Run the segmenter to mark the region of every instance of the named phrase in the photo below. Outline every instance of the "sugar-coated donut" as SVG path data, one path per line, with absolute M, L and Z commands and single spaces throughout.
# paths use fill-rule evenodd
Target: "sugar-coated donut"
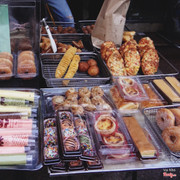
M 30 53 L 22 53 L 24 54 L 19 54 L 18 59 L 18 63 L 24 61 L 24 60 L 28 60 L 35 61 L 34 55 Z
M 12 62 L 13 62 L 13 58 L 12 54 L 11 54 L 8 52 L 0 52 L 0 58 L 3 58 L 8 59 Z
M 180 125 L 180 109 L 178 108 L 172 108 L 170 109 L 173 114 L 174 114 L 175 118 L 175 125 L 178 125 L 176 126 Z
M 12 76 L 12 69 L 11 71 L 10 67 L 6 66 L 0 66 L 0 80 L 7 80 L 11 78 Z
M 162 133 L 162 137 L 165 142 L 171 151 L 176 152 L 180 151 L 180 127 L 178 126 L 173 126 L 166 128 Z
M 19 56 L 20 56 L 24 54 L 29 54 L 34 56 L 34 55 L 33 51 L 29 51 L 31 50 L 27 51 L 29 50 L 25 51 L 21 51 L 19 54 Z
M 19 63 L 18 64 L 17 71 L 19 76 L 23 76 L 24 78 L 24 74 L 26 76 L 26 75 L 30 75 L 26 77 L 28 78 L 30 78 L 35 75 L 36 75 L 36 67 L 34 62 L 33 61 L 25 60 Z
M 159 109 L 156 114 L 156 120 L 157 124 L 161 130 L 163 130 L 168 127 L 176 125 L 175 124 L 175 117 L 172 112 L 168 109 L 166 108 L 161 108 L 163 109 Z
M 6 66 L 10 68 L 12 71 L 13 67 L 13 63 L 8 59 L 2 58 L 0 58 L 0 66 L 5 66 L 6 68 Z

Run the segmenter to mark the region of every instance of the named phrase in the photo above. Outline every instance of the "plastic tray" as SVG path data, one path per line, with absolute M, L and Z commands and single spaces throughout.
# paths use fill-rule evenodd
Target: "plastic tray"
M 13 96 L 17 91 L 31 92 L 35 93 L 34 106 L 36 110 L 35 114 L 36 113 L 34 118 L 30 117 L 33 119 L 33 130 L 35 133 L 33 137 L 33 138 L 35 141 L 33 147 L 33 149 L 32 160 L 27 157 L 27 161 L 26 165 L 2 165 L 0 166 L 0 170 L 19 170 L 32 171 L 40 169 L 42 166 L 42 144 L 41 140 L 42 134 L 42 126 L 40 109 L 41 107 L 40 102 L 41 96 L 41 92 L 35 89 L 21 88 L 13 88 L 9 89 L 2 88 L 4 89 L 0 89 L 1 90 L 13 90 L 14 92 Z M 32 110 L 32 106 L 29 106 L 31 109 Z M 21 108 L 21 106 L 17 106 L 20 108 Z M 29 164 L 27 163 L 30 162 Z M 25 97 L 24 95 L 23 97 Z M 29 160 L 31 161 L 28 161 Z
M 43 122 L 44 124 L 43 143 L 44 147 L 43 148 L 44 161 L 44 165 L 49 165 L 58 164 L 60 162 L 59 147 L 60 147 L 59 144 L 58 132 L 57 125 L 57 121 L 55 117 L 46 117 Z M 53 152 L 53 148 L 55 149 L 54 153 L 50 153 L 49 156 L 50 154 L 49 158 L 46 154 L 46 157 L 45 155 L 46 150 L 50 152 Z
M 158 109 L 165 108 L 176 108 L 180 106 L 178 105 L 169 105 L 167 106 L 156 107 L 150 108 L 145 108 L 143 111 L 143 112 L 146 117 L 147 121 L 155 132 L 160 140 L 161 140 L 165 147 L 168 149 L 169 153 L 178 158 L 180 158 L 180 152 L 172 152 L 168 147 L 164 141 L 161 136 L 162 131 L 161 131 L 156 122 L 156 114 L 158 110 Z
M 18 52 L 15 59 L 15 78 L 19 78 L 25 80 L 33 79 L 34 78 L 38 76 L 39 74 L 39 63 L 37 54 L 36 54 L 32 51 L 34 54 L 34 61 L 36 69 L 36 73 L 26 73 L 28 74 L 24 73 L 20 73 L 22 74 L 18 73 L 18 57 L 21 52 L 24 52 L 22 51 L 18 51 Z
M 94 135 L 93 135 L 98 153 L 102 160 L 107 164 L 119 163 L 123 163 L 126 161 L 131 161 L 136 159 L 136 153 L 135 148 L 129 135 L 127 130 L 126 129 L 122 120 L 117 112 L 113 111 L 97 111 L 92 114 L 93 113 L 88 113 L 88 122 L 91 126 L 91 130 Z M 105 143 L 105 140 L 107 136 L 108 138 L 110 134 L 106 134 L 109 132 L 105 131 L 103 133 L 105 134 L 103 134 L 96 129 L 97 120 L 102 117 L 106 119 L 107 117 L 111 117 L 112 119 L 113 124 L 114 122 L 115 127 L 113 131 L 113 135 L 115 133 L 120 133 L 124 138 L 124 142 L 118 145 Z M 119 158 L 116 158 L 117 155 Z
M 135 116 L 138 121 L 142 127 L 144 127 L 147 131 L 151 133 L 153 142 L 157 148 L 161 150 L 162 153 L 160 158 L 156 160 L 146 160 L 140 161 L 140 160 L 129 162 L 127 161 L 123 163 L 107 164 L 103 163 L 103 168 L 99 169 L 94 169 L 75 171 L 63 172 L 65 171 L 53 172 L 48 168 L 48 172 L 51 177 L 56 177 L 64 175 L 87 174 L 93 173 L 118 172 L 122 171 L 139 170 L 155 169 L 164 168 L 175 168 L 180 166 L 179 158 L 177 158 L 171 155 L 164 146 L 159 139 L 156 134 L 146 121 L 146 120 L 143 114 L 139 112 L 140 113 L 135 113 Z
M 52 97 L 56 95 L 60 96 L 61 95 L 65 97 L 65 95 L 66 91 L 70 88 L 67 87 L 65 88 L 42 88 L 41 90 L 43 94 L 43 113 L 46 114 L 53 115 L 55 114 L 55 110 L 52 103 Z M 103 90 L 105 94 L 103 97 L 103 98 L 107 104 L 109 104 L 112 109 L 114 109 L 114 105 L 109 97 L 109 90 L 110 86 L 108 85 L 104 86 L 100 86 Z M 82 88 L 80 87 L 75 87 L 75 89 L 78 93 L 78 89 Z M 89 89 L 93 88 L 91 87 L 93 86 L 89 87 L 87 88 Z
M 97 54 L 93 53 L 80 53 L 79 56 L 80 54 L 81 61 L 86 61 L 91 58 L 95 59 L 97 62 L 97 63 L 100 70 L 99 76 L 98 74 L 97 77 L 92 77 L 88 75 L 86 74 L 88 73 L 81 73 L 77 71 L 74 77 L 70 79 L 68 86 L 74 87 L 79 86 L 92 86 L 96 85 L 105 84 L 109 82 L 110 78 L 110 73 L 102 60 Z M 41 55 L 41 61 L 42 73 L 43 77 L 46 81 L 47 87 L 59 87 L 63 86 L 63 78 L 58 78 L 60 79 L 55 78 L 55 72 L 59 62 L 63 55 L 64 54 L 59 54 L 53 55 L 43 54 L 45 55 Z
M 10 80 L 13 76 L 14 78 L 15 72 L 15 66 L 16 62 L 15 64 L 16 60 L 15 62 L 16 57 L 14 53 L 10 55 L 14 56 L 13 57 L 12 64 L 12 69 L 11 70 L 12 74 L 6 73 L 5 74 L 6 71 L 4 66 L 4 63 L 7 63 L 5 62 L 0 62 L 0 66 L 2 68 L 1 71 L 2 71 L 0 75 L 0 82 Z M 3 51 L 2 53 L 4 53 Z M 1 64 L 2 63 L 2 66 Z M 8 70 L 7 71 L 8 73 Z

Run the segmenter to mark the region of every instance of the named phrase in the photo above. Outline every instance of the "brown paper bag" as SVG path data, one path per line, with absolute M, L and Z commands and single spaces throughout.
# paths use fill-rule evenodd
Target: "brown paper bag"
M 105 41 L 112 41 L 116 44 L 121 46 L 123 34 L 126 17 L 126 14 L 129 7 L 130 1 L 131 0 L 105 0 L 100 11 L 98 16 L 96 20 L 95 26 L 92 33 L 92 42 L 95 47 L 100 48 L 101 44 Z

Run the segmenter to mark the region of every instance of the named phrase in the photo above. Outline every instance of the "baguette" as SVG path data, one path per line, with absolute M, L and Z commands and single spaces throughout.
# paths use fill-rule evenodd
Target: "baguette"
M 70 47 L 66 52 L 59 63 L 56 69 L 55 76 L 57 78 L 62 78 L 71 62 L 73 57 L 75 54 L 77 50 L 78 49 L 74 47 Z
M 64 78 L 73 78 L 73 77 L 75 74 L 77 72 L 80 60 L 80 56 L 78 55 L 74 55 L 73 59 L 66 74 Z M 63 85 L 67 86 L 69 82 L 69 80 L 63 80 Z

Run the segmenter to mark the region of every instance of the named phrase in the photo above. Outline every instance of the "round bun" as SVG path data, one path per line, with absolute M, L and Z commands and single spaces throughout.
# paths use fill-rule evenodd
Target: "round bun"
M 71 94 L 75 93 L 76 92 L 75 88 L 70 88 L 66 91 L 65 96 L 67 97 Z
M 88 70 L 89 66 L 87 62 L 81 62 L 80 61 L 78 70 L 81 72 L 86 72 Z
M 95 86 L 91 88 L 91 96 L 93 97 L 98 96 L 102 97 L 104 94 L 104 92 L 102 88 L 98 86 Z
M 99 70 L 98 66 L 94 65 L 95 66 L 90 66 L 90 68 L 88 70 L 88 74 L 91 76 L 97 76 L 99 74 Z
M 89 97 L 90 99 L 91 94 L 90 90 L 86 87 L 83 87 L 79 89 L 78 92 L 80 97 Z
M 80 105 L 72 105 L 71 110 L 74 115 L 84 115 L 84 108 Z
M 93 66 L 98 64 L 97 63 L 96 60 L 92 59 L 89 59 L 87 62 L 89 66 Z

